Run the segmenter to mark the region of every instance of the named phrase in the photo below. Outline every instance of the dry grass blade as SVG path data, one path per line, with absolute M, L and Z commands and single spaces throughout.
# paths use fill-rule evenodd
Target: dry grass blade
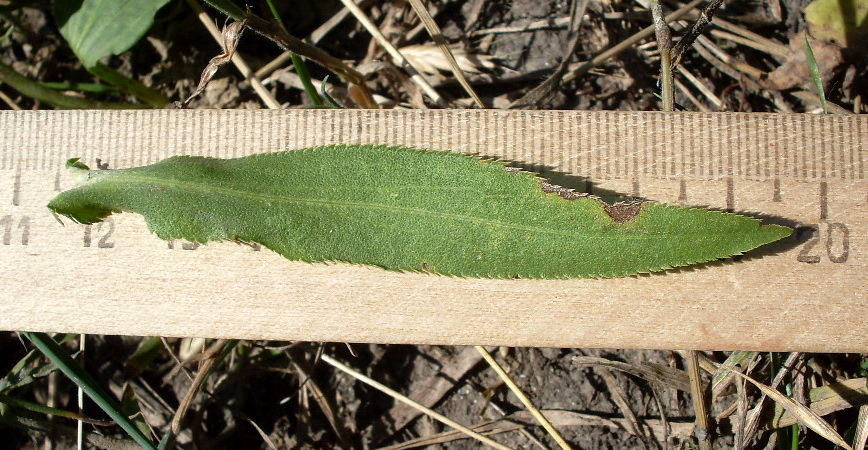
M 853 441 L 853 448 L 858 449 L 864 449 L 868 440 L 868 405 L 864 405 L 860 407 L 858 419 Z
M 655 388 L 651 385 L 650 389 L 656 406 L 660 414 L 661 431 L 653 434 L 660 437 L 657 439 L 662 442 L 663 450 L 669 450 L 670 447 L 669 442 L 669 438 L 672 434 L 672 430 L 661 398 L 659 394 Z
M 608 418 L 596 415 L 564 410 L 542 410 L 555 427 L 584 427 L 605 428 L 612 431 L 625 431 L 630 432 L 627 418 Z M 474 431 L 487 434 L 498 434 L 520 430 L 532 425 L 535 420 L 529 411 L 519 411 L 494 421 L 481 423 L 472 427 Z M 436 434 L 405 441 L 401 443 L 380 448 L 379 450 L 402 450 L 452 442 L 463 437 L 460 433 L 454 430 L 448 430 Z M 672 434 L 683 436 L 690 435 L 693 426 L 692 422 L 671 422 Z M 667 426 L 662 420 L 650 419 L 644 421 L 653 434 L 662 436 L 666 435 Z
M 843 448 L 852 450 L 852 448 L 829 423 L 824 420 L 809 408 L 804 405 L 799 404 L 780 392 L 741 373 L 731 369 L 727 369 L 739 377 L 749 382 L 758 388 L 767 396 L 776 402 L 795 416 L 800 424 L 805 426 L 831 442 Z
M 747 442 L 752 438 L 758 427 L 763 412 L 766 405 L 767 396 L 763 394 L 754 408 L 749 411 L 746 420 L 742 426 L 744 433 L 744 441 Z M 793 352 L 788 357 L 772 381 L 771 388 L 776 389 L 787 375 L 798 365 L 802 362 L 801 354 L 797 352 Z M 727 371 L 732 374 L 732 369 Z
M 502 380 L 519 399 L 522 403 L 540 424 L 558 444 L 563 449 L 570 449 L 571 447 L 549 421 L 520 389 L 502 367 L 483 346 L 475 346 L 475 348 L 498 374 Z
M 868 404 L 868 380 L 864 378 L 855 378 L 811 389 L 807 396 L 806 403 L 810 404 L 810 409 L 819 416 L 823 416 L 859 405 Z M 770 428 L 778 428 L 790 426 L 797 423 L 796 417 L 781 407 L 776 407 L 775 413 L 766 425 Z
M 182 422 L 185 416 L 187 411 L 191 405 L 197 394 L 201 389 L 204 382 L 210 373 L 219 358 L 215 357 L 210 357 L 201 364 L 198 372 L 193 380 L 190 388 L 185 396 L 182 400 L 177 409 L 171 424 L 173 434 L 177 435 L 180 431 Z M 212 347 L 222 351 L 229 341 L 225 340 L 218 340 Z
M 337 436 L 343 448 L 350 448 L 349 432 L 338 420 L 337 409 L 331 400 L 327 397 L 319 386 L 314 380 L 305 364 L 301 362 L 302 360 L 294 357 L 292 360 L 293 367 L 298 374 L 303 386 L 309 390 L 320 409 L 324 414 L 332 429 Z M 298 356 L 298 351 L 293 355 Z
M 808 103 L 813 104 L 819 107 L 821 106 L 822 102 L 821 98 L 815 93 L 807 91 L 795 91 L 790 93 L 790 95 Z M 828 112 L 832 114 L 837 114 L 846 115 L 853 114 L 853 112 L 838 105 L 832 102 L 827 101 Z
M 751 47 L 765 52 L 777 58 L 785 59 L 790 56 L 790 51 L 787 46 L 762 36 L 749 30 L 720 18 L 715 16 L 714 21 L 714 25 L 721 29 L 742 37 L 752 42 Z M 716 34 L 717 30 L 709 30 L 712 35 Z M 677 2 L 677 6 L 681 7 L 684 3 Z
M 480 434 L 467 427 L 452 420 L 422 405 L 376 381 L 358 372 L 326 354 L 322 354 L 321 359 L 325 362 L 370 386 L 402 402 L 410 405 L 422 411 L 429 416 L 459 431 L 492 447 L 504 450 L 509 450 L 507 447 Z
M 639 421 L 639 419 L 630 407 L 629 403 L 626 399 L 624 393 L 611 371 L 605 368 L 600 368 L 598 371 L 604 381 L 612 399 L 619 408 L 624 416 L 627 428 L 630 433 L 638 437 L 646 449 L 650 448 L 649 438 L 644 432 L 642 425 Z
M 777 47 L 770 47 L 760 40 L 759 42 L 730 32 L 718 30 L 709 30 L 710 35 L 720 39 L 724 39 L 748 47 L 779 57 L 781 56 Z M 788 51 L 786 55 L 790 55 Z
M 605 367 L 624 372 L 656 384 L 686 392 L 690 392 L 690 379 L 685 371 L 667 366 L 650 364 L 636 365 L 626 363 L 593 356 L 575 356 L 572 360 L 572 364 L 577 366 L 588 365 Z
M 412 80 L 433 100 L 441 107 L 447 108 L 449 106 L 442 97 L 419 72 L 400 52 L 392 43 L 387 40 L 377 27 L 358 6 L 351 0 L 341 0 L 344 5 L 374 38 L 393 58 L 395 63 L 400 66 L 410 74 Z
M 439 48 L 433 45 L 422 44 L 420 45 L 410 45 L 402 47 L 399 50 L 405 58 L 421 71 L 427 74 L 437 74 L 442 71 L 451 71 L 452 69 L 449 63 Z M 450 49 L 460 69 L 464 72 L 475 74 L 481 74 L 483 69 L 492 70 L 498 66 L 490 60 L 492 59 L 484 55 L 475 55 L 462 49 Z
M 462 70 L 459 66 L 440 29 L 423 3 L 419 0 L 409 0 L 409 2 L 430 35 L 442 52 L 448 63 L 453 73 L 463 88 L 480 108 L 486 108 L 485 104 L 469 83 Z
M 13 110 L 21 110 L 22 108 L 12 99 L 7 95 L 4 92 L 0 91 L 0 100 L 1 100 L 5 103 Z M 0 86 L 4 85 L 2 84 L 4 83 L 0 82 Z
M 702 80 L 700 80 L 689 71 L 682 66 L 684 65 L 679 65 L 675 69 L 698 90 L 718 109 L 722 107 L 723 103 L 721 99 L 716 95 L 712 91 Z
M 737 351 L 731 353 L 723 363 L 716 367 L 713 373 L 711 384 L 711 397 L 712 401 L 718 398 L 726 387 L 736 378 L 731 372 L 723 368 L 734 369 L 746 366 L 745 362 L 749 366 L 757 361 L 757 352 L 751 351 Z
M 735 381 L 737 393 L 736 407 L 737 411 L 737 417 L 736 421 L 737 425 L 734 431 L 734 448 L 737 450 L 741 450 L 745 446 L 744 431 L 744 426 L 747 416 L 747 395 L 745 387 L 746 381 L 742 378 L 740 378 Z M 731 372 L 727 372 L 728 375 Z
M 705 450 L 710 450 L 713 446 L 713 438 L 710 427 L 706 390 L 701 375 L 699 359 L 699 352 L 695 351 L 687 351 L 688 374 L 690 378 L 691 388 L 691 393 L 695 414 L 696 425 L 695 434 L 699 442 L 700 449 Z

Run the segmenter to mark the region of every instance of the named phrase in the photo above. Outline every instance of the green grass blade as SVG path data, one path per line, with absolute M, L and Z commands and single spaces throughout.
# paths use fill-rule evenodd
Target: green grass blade
M 92 67 L 88 68 L 89 72 L 106 82 L 111 84 L 119 89 L 136 97 L 141 100 L 146 102 L 151 106 L 157 108 L 161 108 L 167 105 L 170 101 L 167 97 L 140 82 L 130 78 L 103 64 L 98 62 Z
M 68 377 L 77 385 L 101 408 L 128 433 L 133 440 L 146 449 L 155 449 L 153 444 L 136 426 L 132 421 L 121 412 L 121 408 L 77 362 L 47 334 L 38 332 L 20 332 L 26 337 Z
M 821 102 L 821 105 L 824 113 L 828 114 L 828 106 L 824 90 L 823 83 L 818 64 L 811 47 L 806 33 L 804 36 L 805 49 L 806 59 L 809 66 L 810 73 Z
M 486 278 L 555 278 L 624 276 L 710 261 L 738 254 L 789 235 L 792 230 L 735 214 L 647 202 L 607 205 L 595 197 L 584 196 L 544 183 L 532 173 L 506 170 L 503 163 L 453 153 L 378 146 L 340 145 L 230 159 L 173 157 L 152 165 L 130 169 L 95 171 L 72 167 L 86 182 L 57 196 L 48 204 L 50 210 L 82 223 L 96 222 L 116 211 L 142 213 L 152 231 L 163 239 L 184 239 L 196 242 L 231 240 L 259 243 L 289 259 L 314 262 L 337 261 L 377 266 L 391 270 Z
M 304 60 L 302 57 L 293 52 L 290 52 L 290 56 L 292 60 L 297 74 L 304 87 L 304 88 L 314 107 L 322 107 L 326 105 L 317 92 L 315 87 L 312 82 L 310 73 Z
M 61 33 L 84 66 L 89 69 L 93 68 L 101 58 L 110 55 L 118 55 L 132 47 L 152 26 L 155 14 L 170 0 L 146 0 L 119 2 L 115 0 L 56 0 L 55 11 Z

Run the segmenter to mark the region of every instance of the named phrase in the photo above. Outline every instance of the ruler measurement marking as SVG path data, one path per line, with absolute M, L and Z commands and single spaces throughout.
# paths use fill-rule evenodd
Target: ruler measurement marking
M 751 133 L 751 146 L 754 150 L 756 159 L 754 165 L 754 177 L 760 177 L 762 173 L 767 166 L 768 162 L 766 140 L 766 135 L 758 130 Z
M 845 147 L 841 144 L 837 138 L 844 135 L 844 122 L 841 120 L 836 120 L 836 138 L 834 141 L 840 156 L 840 161 L 839 163 L 841 167 L 842 178 L 854 179 L 854 168 L 852 164 L 847 161 L 848 153 Z
M 811 165 L 812 159 L 810 153 L 813 152 L 813 148 L 808 151 L 799 152 L 799 151 L 793 152 L 797 154 L 797 158 L 800 154 L 802 158 L 802 171 L 803 169 L 802 177 L 807 179 L 810 175 L 814 175 L 811 177 L 814 178 L 817 172 L 810 170 L 812 169 Z M 804 136 L 804 124 L 801 122 L 795 122 L 793 126 L 796 136 Z
M 734 182 L 732 177 L 728 177 L 725 182 L 726 210 L 732 212 L 735 210 L 735 193 Z
M 745 170 L 750 157 L 750 149 L 747 148 L 742 158 L 732 158 L 734 165 L 734 170 L 730 175 L 735 175 L 740 178 L 745 176 Z M 730 134 L 734 141 L 731 148 L 745 148 L 742 144 L 745 137 L 743 133 Z M 740 120 L 738 120 L 732 116 L 728 116 L 728 121 L 727 132 L 736 129 L 740 126 Z M 728 153 L 732 155 L 733 151 Z
M 229 128 L 209 137 L 216 124 L 209 113 L 180 114 L 176 111 L 113 111 L 109 113 L 70 111 L 50 115 L 24 114 L 9 118 L 13 125 L 25 129 L 70 130 L 66 133 L 51 132 L 56 146 L 62 148 L 62 156 L 47 153 L 51 145 L 16 144 L 22 133 L 14 133 L 0 164 L 7 169 L 20 163 L 22 168 L 54 169 L 70 156 L 78 156 L 91 165 L 96 158 L 129 166 L 151 163 L 173 154 L 209 154 L 213 156 L 234 157 L 251 152 L 307 147 L 334 142 L 337 136 L 347 136 L 341 143 L 372 143 L 377 122 L 395 125 L 390 132 L 395 144 L 439 149 L 495 151 L 488 156 L 504 155 L 507 149 L 510 160 L 523 159 L 533 162 L 563 160 L 561 168 L 605 178 L 637 173 L 717 179 L 730 175 L 744 179 L 794 176 L 801 181 L 827 179 L 865 179 L 864 160 L 866 122 L 839 117 L 765 116 L 696 113 L 673 119 L 661 114 L 650 119 L 639 114 L 598 114 L 590 121 L 574 114 L 536 114 L 529 116 L 515 112 L 493 115 L 484 111 L 462 115 L 439 113 L 436 120 L 419 120 L 429 113 L 394 117 L 387 112 L 343 114 L 330 111 L 305 111 L 288 121 L 273 115 L 262 121 L 263 114 L 250 111 L 225 111 L 218 124 Z M 153 151 L 141 151 L 141 141 L 158 140 L 161 146 Z M 561 124 L 540 140 L 540 120 L 548 126 Z M 261 133 L 249 147 L 240 136 Z M 481 138 L 474 143 L 470 129 L 483 128 Z M 358 123 L 359 134 L 349 132 L 347 122 Z M 437 125 L 453 129 L 447 141 Z M 322 130 L 325 116 L 329 132 L 310 132 L 311 128 Z M 675 135 L 665 140 L 652 134 L 667 132 Z M 562 146 L 554 156 L 551 146 Z M 499 126 L 514 132 L 496 132 Z M 232 127 L 247 129 L 234 132 Z
M 779 180 L 782 175 L 781 172 L 781 163 L 780 148 L 777 142 L 780 142 L 779 137 L 778 127 L 772 126 L 772 131 L 773 141 L 768 144 L 773 148 L 774 160 L 774 172 L 775 178 Z
M 827 179 L 833 177 L 832 168 L 833 167 L 828 160 L 832 160 L 835 156 L 828 152 L 826 137 L 820 135 L 820 139 L 815 149 L 815 159 L 817 160 L 818 172 L 820 179 Z M 816 121 L 811 121 L 809 126 L 811 135 L 816 135 Z
M 765 154 L 766 161 L 765 166 L 765 177 L 768 178 L 772 177 L 773 172 L 776 179 L 779 176 L 777 164 L 777 153 L 775 148 L 774 151 L 774 158 L 772 155 L 772 147 L 776 141 L 777 142 L 776 138 L 769 140 L 768 125 L 766 125 L 765 130 L 766 130 L 762 135 L 763 137 L 762 144 Z M 773 161 L 776 163 L 773 169 L 771 163 Z
M 820 221 L 824 221 L 828 219 L 828 185 L 826 181 L 821 181 L 819 184 L 819 217 Z
M 656 176 L 658 172 L 658 168 L 659 164 L 658 159 L 658 154 L 660 147 L 660 143 L 658 140 L 663 133 L 656 132 L 662 128 L 659 122 L 660 116 L 655 114 L 653 117 L 651 126 L 646 129 L 646 133 L 644 134 L 644 138 L 650 141 L 649 149 L 650 151 L 650 173 L 652 176 Z
M 21 177 L 21 170 L 20 166 L 16 171 L 14 177 L 13 183 L 12 202 L 12 206 L 20 206 Z
M 858 158 L 859 168 L 859 178 L 865 180 L 865 154 L 864 156 L 866 136 L 868 136 L 868 123 L 863 121 L 856 125 L 858 133 L 853 134 L 853 122 L 847 122 L 847 136 L 862 136 L 862 139 L 857 140 L 855 148 L 857 153 L 854 157 Z

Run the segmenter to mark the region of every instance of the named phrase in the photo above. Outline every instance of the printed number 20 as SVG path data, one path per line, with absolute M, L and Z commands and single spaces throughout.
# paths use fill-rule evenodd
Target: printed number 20
M 842 223 L 828 223 L 825 227 L 825 236 L 821 236 L 819 224 L 813 224 L 797 228 L 797 236 L 805 232 L 810 232 L 813 236 L 803 246 L 797 257 L 798 261 L 811 264 L 819 263 L 822 260 L 820 254 L 813 253 L 818 244 L 824 243 L 826 254 L 830 261 L 834 263 L 842 263 L 846 262 L 849 256 L 849 231 L 846 225 Z

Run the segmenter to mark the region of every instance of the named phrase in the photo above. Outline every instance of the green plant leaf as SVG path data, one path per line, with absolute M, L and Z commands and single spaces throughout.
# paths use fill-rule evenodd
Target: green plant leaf
M 828 106 L 824 90 L 822 76 L 808 38 L 808 34 L 804 34 L 804 41 L 806 60 L 809 66 L 809 70 L 820 100 L 822 108 L 824 113 L 828 114 Z
M 828 42 L 833 43 L 845 48 L 857 48 L 868 36 L 868 0 L 814 0 L 804 8 L 804 15 L 812 37 Z
M 137 428 L 134 422 L 123 414 L 118 404 L 90 375 L 87 371 L 83 368 L 53 339 L 47 333 L 35 332 L 19 332 L 29 340 L 52 362 L 117 423 L 141 446 L 147 450 L 156 449 L 148 437 Z
M 55 0 L 55 11 L 60 31 L 76 55 L 86 68 L 93 68 L 101 58 L 112 54 L 117 55 L 131 48 L 147 31 L 152 26 L 155 13 L 170 0 L 122 0 Z
M 452 153 L 379 146 L 339 145 L 229 159 L 178 156 L 145 167 L 87 172 L 76 159 L 68 167 L 88 179 L 80 185 L 56 196 L 47 207 L 80 223 L 93 223 L 121 210 L 143 214 L 151 230 L 163 239 L 184 239 L 196 242 L 231 240 L 259 243 L 291 260 L 345 262 L 378 266 L 389 270 L 420 271 L 466 277 L 505 278 L 553 278 L 621 276 L 704 262 L 737 254 L 790 235 L 790 228 L 760 224 L 759 220 L 728 213 L 645 202 L 611 204 L 546 183 L 531 173 L 507 169 L 503 163 Z

